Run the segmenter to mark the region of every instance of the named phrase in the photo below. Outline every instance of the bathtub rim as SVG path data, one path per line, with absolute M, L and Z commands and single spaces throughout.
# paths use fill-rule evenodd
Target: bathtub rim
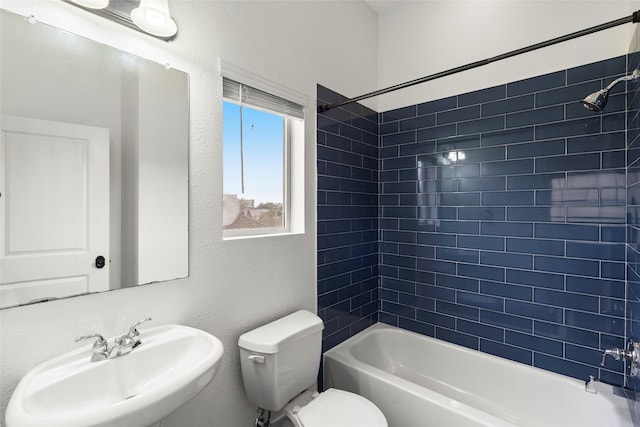
M 412 393 L 418 393 L 419 389 L 425 388 L 408 380 L 396 376 L 384 370 L 366 363 L 356 358 L 349 348 L 363 340 L 369 335 L 387 331 L 407 335 L 439 345 L 456 351 L 460 351 L 487 360 L 513 364 L 521 369 L 528 368 L 535 370 L 536 374 L 555 380 L 563 380 L 575 387 L 585 388 L 586 382 L 572 377 L 515 361 L 429 336 L 388 324 L 377 322 L 328 350 L 322 354 L 323 366 L 322 374 L 325 386 L 327 382 L 326 374 L 326 358 L 333 358 L 336 362 L 349 365 L 362 372 L 373 371 L 382 380 L 386 382 L 398 381 Z M 632 391 L 603 382 L 597 381 L 594 386 L 598 393 L 618 409 L 625 409 L 626 418 L 635 426 L 640 426 L 640 419 L 638 415 L 640 411 L 640 399 Z

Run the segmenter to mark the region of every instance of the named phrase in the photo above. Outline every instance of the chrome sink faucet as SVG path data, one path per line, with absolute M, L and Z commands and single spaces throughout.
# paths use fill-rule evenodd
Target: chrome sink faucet
M 79 337 L 75 339 L 76 344 L 77 343 L 84 340 L 94 338 L 96 339 L 93 344 L 93 354 L 92 352 L 91 362 L 96 362 L 108 359 L 109 351 L 109 347 L 107 342 L 102 335 L 98 334 L 93 334 Z
M 75 339 L 75 342 L 79 342 L 88 339 L 95 338 L 91 360 L 91 362 L 96 362 L 115 358 L 130 352 L 142 343 L 139 337 L 140 333 L 137 328 L 142 323 L 152 320 L 150 316 L 133 324 L 127 333 L 119 337 L 115 338 L 113 346 L 109 346 L 109 344 L 101 334 L 93 334 L 79 337 Z
M 111 350 L 108 358 L 114 358 L 126 354 L 130 352 L 135 348 L 142 343 L 139 337 L 140 333 L 137 329 L 138 326 L 144 322 L 152 320 L 150 316 L 144 319 L 133 324 L 129 329 L 127 333 L 119 337 L 114 340 L 115 344 Z

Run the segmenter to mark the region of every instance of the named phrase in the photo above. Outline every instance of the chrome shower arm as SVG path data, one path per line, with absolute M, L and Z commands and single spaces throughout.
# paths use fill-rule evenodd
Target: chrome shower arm
M 615 85 L 623 81 L 636 80 L 640 78 L 640 69 L 635 69 L 632 74 L 621 77 L 615 80 L 608 85 L 604 90 L 608 91 L 612 89 Z

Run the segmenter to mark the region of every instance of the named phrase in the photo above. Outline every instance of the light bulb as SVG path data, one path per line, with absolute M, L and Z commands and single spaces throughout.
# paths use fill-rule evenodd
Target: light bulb
M 166 18 L 164 14 L 156 10 L 152 9 L 146 9 L 145 12 L 145 18 L 148 23 L 155 26 L 161 26 L 165 25 L 166 21 Z
M 167 0 L 141 0 L 139 7 L 132 10 L 131 14 L 131 18 L 134 23 L 144 31 L 156 36 L 163 37 L 170 37 L 176 34 L 177 30 L 177 25 L 170 15 Z

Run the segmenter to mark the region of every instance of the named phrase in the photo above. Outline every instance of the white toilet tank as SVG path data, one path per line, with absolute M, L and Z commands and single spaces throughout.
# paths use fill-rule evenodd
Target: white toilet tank
M 274 411 L 281 410 L 289 400 L 316 383 L 320 361 L 323 324 L 321 318 L 310 312 L 301 310 L 241 335 L 239 341 L 242 375 L 246 393 L 251 402 L 264 409 Z

